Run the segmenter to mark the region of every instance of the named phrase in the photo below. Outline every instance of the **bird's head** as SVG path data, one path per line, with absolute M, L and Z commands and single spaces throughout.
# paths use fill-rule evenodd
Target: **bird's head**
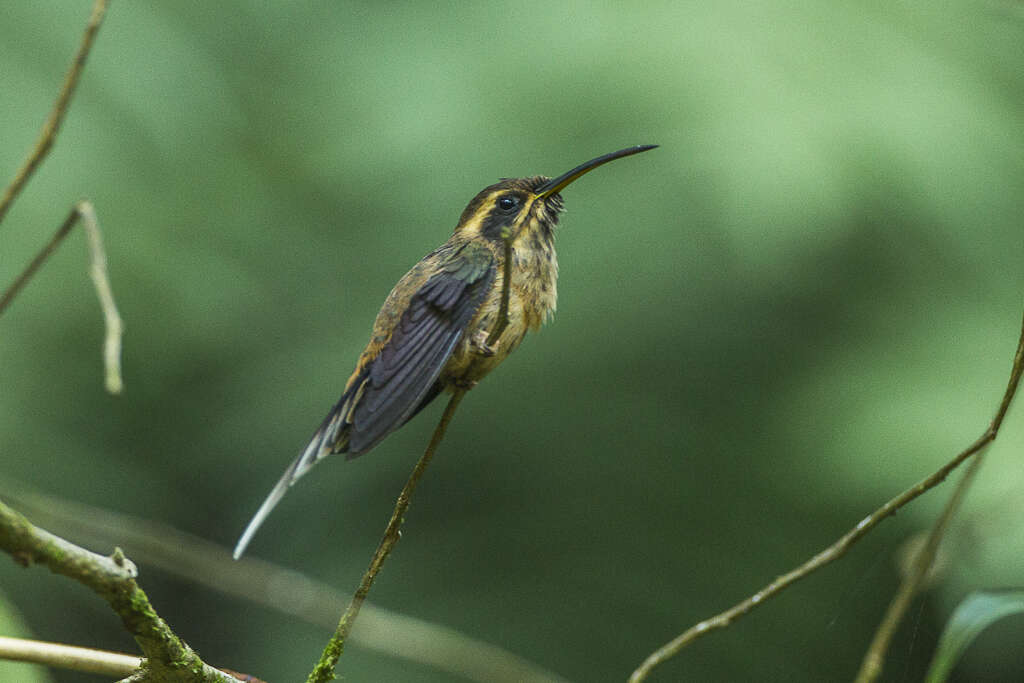
M 610 161 L 652 149 L 658 145 L 643 145 L 628 148 L 597 157 L 555 178 L 543 176 L 505 179 L 486 188 L 476 195 L 463 212 L 455 230 L 456 234 L 470 238 L 480 238 L 500 242 L 507 236 L 512 236 L 513 242 L 521 236 L 539 234 L 550 237 L 558 221 L 558 217 L 564 206 L 560 191 L 584 174 Z

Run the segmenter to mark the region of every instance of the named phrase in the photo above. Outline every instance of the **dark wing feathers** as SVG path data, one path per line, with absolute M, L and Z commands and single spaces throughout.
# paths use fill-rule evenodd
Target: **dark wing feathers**
M 240 557 L 258 528 L 294 482 L 323 458 L 332 453 L 348 452 L 350 458 L 366 452 L 421 409 L 443 389 L 435 382 L 468 325 L 484 301 L 495 279 L 494 257 L 486 247 L 469 243 L 453 248 L 444 247 L 431 255 L 441 259 L 436 273 L 427 280 L 413 296 L 386 344 L 351 382 L 298 458 L 288 468 L 249 524 L 235 548 L 234 557 Z
M 369 450 L 388 434 L 402 424 L 422 406 L 421 402 L 433 385 L 467 326 L 481 305 L 494 279 L 492 260 L 488 251 L 484 263 L 477 259 L 462 263 L 457 256 L 426 282 L 412 299 L 389 341 L 370 365 L 370 379 L 363 397 L 353 408 L 349 433 L 348 452 L 352 458 Z

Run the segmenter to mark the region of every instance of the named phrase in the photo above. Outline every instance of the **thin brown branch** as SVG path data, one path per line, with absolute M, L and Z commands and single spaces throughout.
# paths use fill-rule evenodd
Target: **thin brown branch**
M 957 511 L 970 484 L 984 459 L 984 453 L 979 453 L 969 464 L 940 515 L 936 520 L 930 531 L 924 544 L 913 559 L 909 570 L 888 608 L 885 615 L 878 628 L 866 653 L 855 681 L 859 683 L 873 683 L 881 673 L 889 645 L 902 619 L 932 566 L 941 540 L 949 523 Z
M 205 664 L 170 628 L 156 613 L 145 594 L 135 581 L 137 569 L 118 548 L 109 558 L 93 553 L 33 525 L 21 515 L 0 502 L 0 547 L 22 565 L 41 564 L 88 587 L 105 600 L 120 617 L 125 628 L 135 639 L 146 658 L 145 671 L 151 680 L 211 683 L 223 683 L 233 679 Z
M 77 206 L 75 206 L 50 240 L 36 255 L 0 296 L 0 316 L 4 313 L 14 299 L 61 243 L 81 217 Z
M 435 430 L 428 446 L 414 468 L 398 499 L 383 536 L 359 585 L 318 663 L 307 679 L 307 683 L 325 683 L 335 678 L 335 667 L 343 651 L 346 640 L 374 581 L 388 555 L 400 537 L 400 528 L 416 487 L 442 439 L 458 405 L 466 393 L 466 389 L 457 389 L 451 398 Z
M 139 657 L 120 653 L 34 640 L 5 637 L 0 636 L 0 659 L 40 664 L 52 668 L 58 668 L 103 675 L 107 677 L 122 677 L 130 675 L 141 667 L 142 661 Z
M 230 596 L 255 603 L 320 627 L 334 628 L 350 597 L 325 582 L 317 581 L 291 569 L 249 556 L 237 561 L 231 559 L 222 546 L 164 524 L 50 496 L 7 478 L 0 485 L 0 496 L 44 526 L 86 545 L 102 547 L 118 543 L 139 563 Z M 508 651 L 445 626 L 387 610 L 365 601 L 360 610 L 359 626 L 348 638 L 364 648 L 438 669 L 467 680 L 494 683 L 565 683 L 560 676 Z
M 102 22 L 108 4 L 106 0 L 96 0 L 93 7 L 77 53 L 66 75 L 60 92 L 47 120 L 33 149 L 0 199 L 0 221 L 1 223 L 12 203 L 53 145 L 69 106 L 96 35 Z
M 50 240 L 36 255 L 0 296 L 0 316 L 4 313 L 13 300 L 80 221 L 87 234 L 90 250 L 90 272 L 104 316 L 105 325 L 104 360 L 106 389 L 113 394 L 118 394 L 124 389 L 121 374 L 121 343 L 123 332 L 123 324 L 114 301 L 106 267 L 106 256 L 95 210 L 91 202 L 84 200 L 77 203 Z
M 334 679 L 336 664 L 344 649 L 345 642 L 363 603 L 383 563 L 400 537 L 400 527 L 412 495 L 425 469 L 442 439 L 449 423 L 468 388 L 458 387 L 454 392 L 435 430 L 428 447 L 417 463 L 400 495 L 381 541 L 350 603 L 316 666 L 307 678 L 307 683 L 326 683 Z M 514 236 L 506 231 L 503 235 L 504 249 L 504 259 L 502 293 L 497 319 L 486 341 L 487 345 L 495 344 L 509 324 L 508 314 L 512 274 L 512 243 Z
M 1019 384 L 1024 366 L 1024 322 L 1022 328 L 1007 387 L 992 422 L 977 440 L 936 471 L 902 493 L 887 502 L 861 521 L 834 543 L 791 571 L 777 578 L 757 592 L 728 609 L 691 627 L 649 655 L 629 678 L 630 683 L 644 681 L 654 668 L 668 660 L 692 642 L 712 631 L 726 627 L 784 589 L 844 555 L 854 544 L 881 522 L 908 503 L 945 480 L 949 474 L 966 460 L 982 450 L 995 439 Z

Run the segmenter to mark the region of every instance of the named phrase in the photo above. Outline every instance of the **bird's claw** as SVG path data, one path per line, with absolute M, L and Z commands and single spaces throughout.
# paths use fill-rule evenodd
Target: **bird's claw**
M 472 342 L 478 354 L 485 357 L 490 357 L 494 356 L 497 350 L 500 340 L 491 345 L 487 343 L 488 334 L 486 330 L 479 330 L 473 337 Z

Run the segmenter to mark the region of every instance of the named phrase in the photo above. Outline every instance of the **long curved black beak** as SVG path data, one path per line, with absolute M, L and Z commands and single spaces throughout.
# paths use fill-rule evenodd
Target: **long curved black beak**
M 537 197 L 542 199 L 557 193 L 565 187 L 586 173 L 604 164 L 617 159 L 636 154 L 656 148 L 659 145 L 640 145 L 620 150 L 600 156 L 582 164 L 564 174 L 549 181 L 536 190 Z

